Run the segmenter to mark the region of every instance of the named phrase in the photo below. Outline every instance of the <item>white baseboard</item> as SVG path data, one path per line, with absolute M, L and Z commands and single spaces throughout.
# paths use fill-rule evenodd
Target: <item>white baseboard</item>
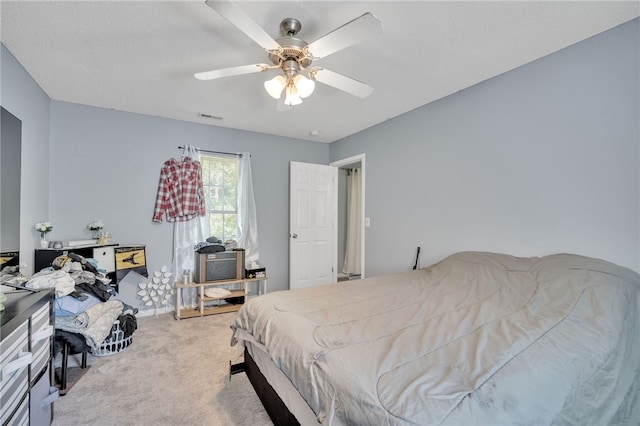
M 172 313 L 174 311 L 173 307 L 162 307 L 164 308 L 155 309 L 139 310 L 137 314 L 136 315 L 137 317 L 141 317 L 152 316 L 158 314 Z

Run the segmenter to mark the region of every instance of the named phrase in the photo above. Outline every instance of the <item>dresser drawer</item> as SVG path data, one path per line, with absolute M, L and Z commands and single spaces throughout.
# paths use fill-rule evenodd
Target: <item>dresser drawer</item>
M 7 426 L 30 426 L 30 399 L 28 394 L 22 403 L 17 411 L 7 424 Z M 35 422 L 31 424 L 37 425 Z M 51 424 L 50 423 L 45 424 Z
M 54 328 L 50 321 L 50 304 L 47 303 L 31 316 L 31 351 L 33 355 L 33 361 L 31 365 L 31 379 L 33 383 L 36 380 L 42 371 L 45 370 L 50 359 L 50 347 L 51 337 L 54 333 Z
M 109 246 L 105 247 L 93 248 L 93 257 L 98 263 L 98 269 L 104 269 L 108 273 L 115 272 L 115 264 L 116 266 L 115 257 L 115 252 L 113 246 Z
M 53 402 L 59 397 L 58 388 L 51 386 L 49 370 L 47 369 L 45 374 L 32 386 L 30 393 L 30 424 L 35 426 L 40 425 L 48 425 L 52 422 Z
M 29 365 L 32 360 L 32 355 L 28 350 L 28 321 L 25 321 L 0 342 L 0 407 L 2 407 L 0 418 L 0 424 L 5 424 L 13 412 L 23 399 L 29 388 L 29 380 L 28 375 Z

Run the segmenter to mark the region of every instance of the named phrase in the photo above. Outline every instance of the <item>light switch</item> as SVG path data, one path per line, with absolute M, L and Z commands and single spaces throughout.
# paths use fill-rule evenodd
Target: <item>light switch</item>
M 371 226 L 370 217 L 365 217 L 365 227 L 369 227 Z

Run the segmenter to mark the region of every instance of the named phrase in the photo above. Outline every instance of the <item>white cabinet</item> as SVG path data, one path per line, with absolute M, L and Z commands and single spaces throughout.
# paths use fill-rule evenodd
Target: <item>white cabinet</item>
M 53 290 L 34 291 L 26 289 L 6 292 L 5 310 L 0 316 L 1 324 L 0 337 L 0 425 L 47 425 L 51 423 L 53 414 L 52 403 L 57 397 L 57 390 L 51 386 L 52 359 L 51 352 L 53 336 L 53 316 L 52 312 Z

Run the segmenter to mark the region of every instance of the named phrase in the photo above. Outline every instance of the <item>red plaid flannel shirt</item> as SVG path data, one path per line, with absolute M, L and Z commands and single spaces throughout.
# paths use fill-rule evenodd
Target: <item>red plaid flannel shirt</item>
M 182 161 L 178 161 L 173 158 L 165 162 L 161 170 L 153 218 L 153 222 L 162 222 L 162 216 L 165 211 L 167 222 L 187 221 L 199 216 L 205 216 L 205 204 L 200 163 L 186 156 Z

